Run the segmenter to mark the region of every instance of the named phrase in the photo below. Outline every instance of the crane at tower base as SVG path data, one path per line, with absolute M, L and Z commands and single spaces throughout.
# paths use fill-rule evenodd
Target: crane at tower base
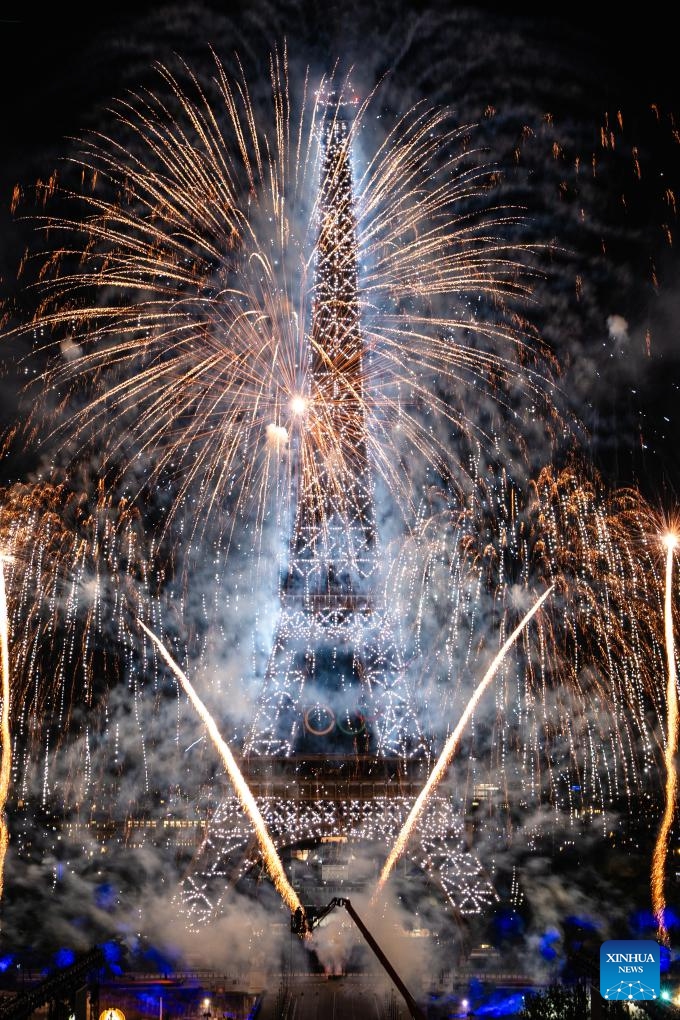
M 395 969 L 352 905 L 350 899 L 343 897 L 334 897 L 327 906 L 316 912 L 299 908 L 291 916 L 291 932 L 305 938 L 337 907 L 344 907 L 402 996 L 413 1020 L 426 1020 L 426 1015 L 411 994 Z

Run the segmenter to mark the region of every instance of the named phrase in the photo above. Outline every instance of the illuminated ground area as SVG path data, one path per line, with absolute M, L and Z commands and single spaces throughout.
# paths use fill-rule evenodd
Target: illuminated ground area
M 402 862 L 389 885 L 399 909 L 397 918 L 385 923 L 364 906 L 385 849 L 341 837 L 301 840 L 281 851 L 286 869 L 306 904 L 323 907 L 335 895 L 349 895 L 412 991 L 434 1019 L 465 1014 L 461 1003 L 468 998 L 474 1015 L 501 1016 L 519 1012 L 523 994 L 553 980 L 597 979 L 597 960 L 603 932 L 595 919 L 574 915 L 590 883 L 588 867 L 595 856 L 599 881 L 618 892 L 609 907 L 615 912 L 622 903 L 628 916 L 633 905 L 630 889 L 643 889 L 650 851 L 638 832 L 591 844 L 598 819 L 571 831 L 576 838 L 554 846 L 537 842 L 518 865 L 517 880 L 526 897 L 513 909 L 517 893 L 496 871 L 493 890 L 497 897 L 481 912 L 457 917 L 440 884 L 413 861 Z M 207 1020 L 204 999 L 210 999 L 210 1019 L 247 1020 L 256 997 L 264 994 L 258 1016 L 295 1018 L 358 1017 L 393 1020 L 406 1015 L 363 940 L 339 910 L 320 931 L 323 937 L 321 952 L 308 953 L 289 929 L 289 919 L 260 868 L 255 866 L 235 884 L 214 873 L 215 888 L 221 883 L 223 902 L 214 904 L 215 938 L 218 956 L 209 963 L 190 939 L 184 959 L 141 986 L 134 974 L 111 986 L 111 1004 L 121 1005 L 128 1020 L 158 1017 L 162 997 L 164 1019 Z M 187 850 L 186 839 L 195 826 L 157 824 L 130 828 L 128 846 L 116 849 L 118 860 L 128 859 L 131 880 L 138 885 L 145 860 L 152 849 L 164 848 L 168 863 Z M 556 881 L 572 892 L 562 905 L 556 931 L 539 914 L 537 903 L 542 881 L 551 889 Z M 236 919 L 233 943 L 226 943 L 219 910 Z M 180 914 L 162 935 L 172 944 L 187 920 Z M 491 866 L 466 818 L 467 841 L 480 850 L 480 859 Z M 127 829 L 101 843 L 113 854 L 114 843 Z M 543 879 L 536 866 L 549 860 L 551 864 Z M 212 925 L 194 924 L 200 936 Z M 234 945 L 241 948 L 241 960 L 231 955 Z M 243 996 L 243 1010 L 230 996 Z M 675 992 L 676 979 L 664 978 Z M 226 801 L 217 812 L 226 818 Z M 157 929 L 148 936 L 159 939 Z
M 321 1017 L 333 1020 L 408 1020 L 408 1013 L 394 991 L 376 974 L 347 976 L 337 979 L 316 975 L 283 975 L 279 979 L 271 978 L 267 987 L 254 990 L 248 991 L 234 990 L 232 985 L 241 983 L 227 975 L 215 975 L 215 981 L 202 984 L 186 975 L 187 987 L 150 985 L 106 986 L 100 993 L 100 1011 L 114 1007 L 123 1010 L 126 1020 L 140 1020 L 154 1009 L 157 1016 L 162 997 L 165 1014 L 179 1020 L 209 1020 L 224 1017 L 230 1020 L 248 1020 L 256 1016 L 261 1020 L 279 1020 L 283 1017 L 294 1017 L 298 1020 L 316 1020 Z
M 263 1020 L 275 1020 L 282 1016 L 294 1017 L 298 1020 L 316 1020 L 321 1017 L 337 1020 L 408 1020 L 409 1014 L 393 990 L 383 984 L 377 975 L 352 975 L 354 976 L 333 979 L 320 976 L 298 977 L 283 983 L 277 996 L 266 995 L 259 1016 Z
M 217 972 L 201 968 L 199 959 L 193 969 L 166 973 L 126 972 L 118 977 L 91 974 L 87 994 L 76 1009 L 76 1020 L 143 1020 L 149 1018 L 184 1020 L 317 1020 L 408 1020 L 410 1014 L 399 992 L 382 971 L 356 931 L 349 941 L 344 920 L 335 929 L 355 952 L 351 961 L 334 973 L 310 972 L 291 967 L 291 959 L 282 962 L 281 970 L 266 973 L 247 966 L 226 966 Z M 469 966 L 408 974 L 408 983 L 432 1020 L 467 1014 L 469 1009 L 479 1010 L 479 1015 L 503 1016 L 518 1011 L 528 990 L 541 990 L 541 983 L 518 969 L 493 976 L 487 971 L 497 963 L 492 953 L 479 950 Z M 0 1006 L 8 1017 L 9 997 L 35 986 L 42 976 L 39 971 L 30 971 L 13 982 L 3 975 Z M 413 938 L 392 941 L 390 950 L 396 960 L 412 950 Z M 419 948 L 436 958 L 436 947 L 422 934 Z M 59 1004 L 53 1014 L 59 1017 Z

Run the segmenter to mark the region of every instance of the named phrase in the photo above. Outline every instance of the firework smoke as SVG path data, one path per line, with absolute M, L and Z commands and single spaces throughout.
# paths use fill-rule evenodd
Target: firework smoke
M 175 675 L 204 724 L 224 764 L 242 807 L 252 824 L 263 858 L 265 866 L 278 892 L 292 913 L 301 908 L 301 904 L 297 895 L 289 883 L 275 847 L 267 830 L 264 820 L 227 744 L 223 739 L 213 718 L 199 697 L 189 680 L 158 638 L 142 621 L 138 623 L 158 650 L 163 659 Z
M 183 79 L 161 67 L 162 91 L 119 104 L 118 132 L 135 140 L 129 148 L 103 133 L 86 138 L 75 161 L 84 176 L 79 192 L 54 183 L 53 196 L 66 212 L 44 217 L 44 230 L 62 242 L 38 273 L 39 304 L 32 322 L 17 333 L 51 338 L 39 353 L 50 360 L 39 382 L 60 393 L 59 421 L 47 424 L 47 434 L 69 444 L 76 458 L 94 443 L 112 481 L 129 476 L 142 456 L 150 465 L 141 490 L 148 496 L 155 482 L 172 476 L 174 512 L 198 492 L 201 503 L 196 528 L 228 506 L 263 525 L 273 493 L 290 508 L 295 499 L 295 481 L 279 467 L 285 436 L 294 440 L 299 464 L 319 467 L 341 492 L 343 469 L 353 463 L 355 436 L 365 421 L 371 465 L 403 517 L 410 518 L 418 479 L 396 467 L 408 450 L 415 474 L 434 470 L 457 484 L 462 466 L 450 439 L 468 435 L 491 451 L 501 429 L 510 438 L 526 407 L 541 408 L 547 437 L 557 416 L 552 403 L 554 362 L 514 309 L 529 296 L 532 245 L 504 241 L 505 232 L 520 219 L 515 209 L 484 205 L 492 174 L 467 148 L 466 128 L 453 126 L 450 111 L 413 108 L 376 141 L 355 172 L 356 239 L 365 385 L 353 397 L 356 422 L 335 428 L 348 384 L 341 344 L 325 366 L 325 385 L 313 382 L 310 323 L 320 195 L 333 184 L 318 180 L 322 126 L 328 114 L 322 79 L 316 91 L 305 78 L 299 101 L 290 92 L 286 54 L 272 56 L 270 111 L 257 116 L 246 82 L 231 79 L 218 61 L 210 99 L 185 67 Z M 363 128 L 379 99 L 370 94 L 357 110 L 347 144 L 358 150 L 368 141 Z M 476 390 L 486 407 L 479 416 L 450 395 L 456 389 Z M 114 413 L 127 423 L 125 435 L 103 428 Z M 495 307 L 493 322 L 478 315 L 480 295 Z M 67 215 L 74 202 L 87 209 L 86 217 Z
M 225 116 L 222 92 L 198 57 L 196 76 L 165 77 L 169 96 L 137 89 L 113 123 L 75 155 L 85 188 L 63 185 L 47 228 L 53 252 L 39 282 L 43 305 L 25 333 L 48 362 L 42 397 L 55 392 L 55 417 L 42 432 L 66 437 L 52 477 L 91 494 L 94 478 L 119 479 L 143 517 L 152 553 L 135 557 L 137 573 L 109 569 L 126 538 L 111 524 L 77 542 L 67 535 L 53 562 L 40 558 L 52 522 L 37 522 L 31 571 L 7 573 L 13 679 L 12 710 L 21 749 L 27 733 L 57 777 L 55 735 L 75 717 L 95 730 L 93 687 L 121 686 L 109 704 L 132 713 L 127 797 L 140 773 L 148 791 L 146 736 L 139 714 L 144 680 L 126 624 L 126 590 L 149 606 L 143 579 L 166 575 L 157 587 L 182 606 L 182 637 L 193 650 L 210 626 L 200 669 L 221 696 L 225 663 L 248 707 L 262 672 L 246 647 L 243 602 L 263 600 L 264 529 L 273 504 L 292 503 L 291 462 L 324 438 L 325 409 L 292 404 L 304 381 L 292 368 L 304 363 L 314 217 L 304 187 L 316 186 L 314 132 L 299 132 L 284 89 L 275 100 L 284 113 L 263 145 L 261 128 L 272 99 L 257 85 L 232 139 L 231 112 L 239 104 L 235 87 Z M 582 98 L 597 81 L 566 72 L 564 52 L 550 69 L 528 23 L 494 33 L 485 18 L 439 8 L 397 18 L 376 11 L 370 58 L 359 62 L 368 81 L 375 66 L 400 66 L 385 107 L 404 110 L 424 95 L 455 107 L 502 166 L 491 201 L 504 207 L 476 255 L 464 218 L 486 186 L 460 186 L 461 254 L 483 269 L 486 246 L 500 275 L 489 286 L 462 271 L 457 283 L 434 254 L 439 238 L 427 212 L 419 223 L 410 203 L 419 189 L 439 196 L 433 219 L 452 222 L 442 185 L 451 170 L 441 125 L 427 123 L 443 144 L 410 165 L 417 188 L 401 204 L 388 174 L 374 204 L 359 188 L 364 276 L 362 314 L 371 364 L 366 397 L 372 461 L 404 518 L 436 474 L 470 516 L 453 545 L 437 518 L 419 505 L 423 558 L 404 565 L 402 590 L 419 618 L 400 630 L 443 669 L 408 654 L 422 682 L 424 728 L 435 738 L 461 692 L 459 677 L 478 674 L 475 657 L 504 619 L 516 586 L 539 589 L 569 568 L 570 584 L 557 614 L 547 614 L 539 663 L 519 641 L 494 689 L 496 714 L 475 717 L 478 764 L 504 787 L 516 762 L 524 798 L 534 804 L 545 796 L 573 819 L 586 806 L 630 803 L 654 772 L 655 723 L 671 702 L 661 696 L 656 573 L 630 548 L 622 522 L 578 480 L 539 479 L 534 513 L 515 514 L 519 489 L 497 498 L 506 474 L 522 487 L 525 471 L 498 420 L 515 421 L 535 467 L 552 459 L 542 401 L 535 411 L 516 369 L 527 357 L 539 395 L 548 372 L 532 354 L 520 316 L 517 332 L 491 333 L 509 295 L 505 288 L 528 256 L 502 241 L 523 230 L 510 206 L 536 206 L 540 233 L 580 252 L 553 290 L 538 278 L 536 315 L 572 366 L 567 390 L 579 415 L 586 413 L 600 374 L 614 388 L 612 365 L 599 362 L 592 338 L 604 322 L 600 280 L 620 278 L 615 259 L 585 255 L 609 247 L 602 196 L 611 162 L 628 158 L 630 146 L 621 117 L 608 117 L 591 164 L 591 125 L 555 123 L 546 113 L 568 77 Z M 255 1 L 248 31 L 199 12 L 203 34 L 226 52 L 237 35 L 255 62 L 262 56 L 253 34 L 305 39 L 293 7 L 273 11 Z M 194 12 L 178 8 L 144 37 L 172 36 L 166 53 L 195 45 Z M 643 347 L 630 308 L 616 306 L 611 341 L 617 360 Z M 185 535 L 212 515 L 227 537 L 194 548 L 192 565 L 179 562 Z M 359 4 L 342 19 L 342 52 L 367 53 Z M 219 150 L 243 178 L 246 149 L 254 174 L 227 195 Z M 272 175 L 266 160 L 291 129 L 286 174 Z M 108 716 L 99 765 L 113 774 L 115 727 Z M 312 3 L 304 12 L 315 27 L 340 16 Z M 122 637 L 120 658 L 93 654 L 110 636 Z M 366 116 L 355 149 L 371 153 L 374 134 Z M 176 551 L 158 556 L 154 538 L 166 527 Z M 160 620 L 169 606 L 155 595 L 147 621 Z M 59 801 L 63 790 L 50 773 L 42 788 Z M 261 174 L 251 137 L 253 123 L 264 159 Z M 602 419 L 598 435 L 628 435 Z M 547 94 L 537 97 L 538 53 Z M 420 255 L 428 256 L 432 272 L 420 278 Z M 401 168 L 409 168 L 408 146 L 401 141 Z M 631 206 L 631 187 L 621 186 L 621 201 Z M 275 196 L 266 178 L 286 182 Z M 550 248 L 551 271 L 564 255 Z M 174 521 L 154 509 L 173 505 Z M 486 320 L 488 333 L 478 336 L 476 320 Z M 433 400 L 430 376 L 443 384 Z M 625 277 L 614 291 L 633 291 Z M 489 497 L 485 518 L 476 510 Z
M 380 894 L 395 865 L 403 854 L 416 824 L 424 809 L 431 793 L 443 778 L 458 747 L 462 735 L 481 698 L 492 681 L 499 667 L 508 651 L 551 593 L 555 585 L 551 585 L 540 597 L 506 640 L 493 660 L 484 676 L 475 690 L 458 723 L 448 739 L 440 756 L 426 783 L 413 806 L 382 869 L 373 899 Z

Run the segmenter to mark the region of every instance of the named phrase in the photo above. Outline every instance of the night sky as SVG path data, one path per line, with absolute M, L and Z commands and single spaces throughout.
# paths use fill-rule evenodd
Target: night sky
M 361 5 L 261 4 L 241 8 L 199 3 L 184 5 L 117 5 L 115 10 L 94 9 L 86 19 L 62 8 L 33 19 L 8 11 L 0 23 L 3 147 L 0 187 L 3 242 L 0 263 L 5 293 L 17 293 L 13 281 L 19 256 L 30 239 L 31 225 L 14 220 L 7 211 L 13 186 L 47 177 L 69 151 L 69 138 L 111 122 L 105 111 L 111 100 L 153 80 L 152 63 L 182 56 L 193 66 L 208 65 L 208 46 L 227 58 L 237 51 L 251 80 L 266 77 L 266 54 L 285 37 L 293 61 L 321 70 L 338 59 L 356 67 L 368 87 L 383 73 L 391 72 L 390 98 L 394 106 L 423 98 L 461 110 L 461 120 L 478 120 L 489 103 L 507 117 L 497 137 L 489 139 L 490 156 L 508 164 L 517 126 L 551 112 L 568 154 L 590 160 L 606 112 L 625 114 L 623 142 L 641 152 L 643 180 L 631 181 L 629 157 L 621 152 L 602 167 L 603 191 L 589 197 L 602 222 L 579 235 L 543 189 L 549 171 L 543 151 L 522 154 L 530 185 L 521 194 L 538 241 L 565 245 L 566 278 L 553 286 L 552 301 L 569 303 L 568 322 L 543 328 L 563 364 L 574 358 L 574 345 L 597 359 L 599 346 L 607 344 L 607 316 L 620 314 L 629 322 L 632 345 L 628 365 L 608 365 L 606 355 L 597 368 L 606 384 L 589 388 L 586 406 L 573 408 L 592 432 L 589 443 L 596 462 L 614 483 L 635 482 L 668 509 L 675 491 L 678 465 L 674 378 L 676 260 L 662 233 L 665 210 L 659 200 L 659 181 L 672 187 L 678 176 L 678 148 L 668 124 L 655 131 L 648 110 L 653 102 L 667 119 L 677 105 L 672 41 L 657 17 L 594 19 L 586 6 L 571 6 L 556 16 L 505 15 L 495 4 L 470 7 L 431 4 Z M 577 274 L 587 277 L 597 244 L 606 244 L 606 256 L 593 267 L 592 290 L 576 309 L 567 291 Z M 11 355 L 6 358 L 3 413 L 9 423 L 16 384 Z M 651 331 L 651 359 L 633 365 L 646 329 Z M 541 292 L 536 318 L 540 328 L 551 315 Z M 13 456 L 10 477 L 22 473 Z M 625 213 L 616 192 L 627 193 Z M 30 215 L 30 201 L 20 211 Z
M 571 458 L 602 475 L 604 489 L 635 485 L 656 510 L 674 513 L 680 489 L 680 349 L 677 338 L 680 230 L 674 204 L 680 198 L 680 91 L 675 73 L 676 41 L 652 8 L 637 16 L 593 21 L 590 8 L 573 6 L 556 15 L 507 14 L 503 5 L 335 3 L 258 0 L 233 6 L 192 1 L 182 4 L 119 4 L 78 17 L 63 5 L 37 17 L 29 8 L 6 9 L 0 19 L 0 119 L 3 143 L 0 173 L 0 294 L 6 303 L 6 328 L 16 327 L 30 314 L 33 298 L 15 280 L 24 249 L 46 250 L 32 223 L 34 182 L 62 167 L 84 133 L 118 131 L 109 105 L 132 90 L 157 87 L 156 61 L 174 66 L 183 57 L 202 81 L 212 74 L 211 46 L 231 70 L 239 54 L 257 106 L 267 92 L 269 52 L 286 39 L 292 67 L 319 75 L 336 65 L 351 68 L 359 91 L 369 90 L 384 77 L 378 103 L 389 116 L 420 102 L 450 106 L 463 124 L 476 124 L 475 143 L 498 169 L 500 202 L 523 210 L 523 227 L 508 226 L 508 238 L 535 245 L 535 291 L 526 315 L 558 364 L 555 402 L 568 428 L 553 449 L 557 466 Z M 28 339 L 4 338 L 0 393 L 0 423 L 11 435 L 0 470 L 2 485 L 29 481 L 60 460 L 54 449 L 32 445 L 12 427 L 23 423 L 36 394 L 23 395 L 25 377 L 44 365 L 42 353 L 32 358 Z M 540 420 L 528 437 L 527 471 L 539 471 L 544 450 Z M 162 747 L 162 713 L 175 704 L 162 688 L 154 747 Z M 114 688 L 112 718 L 131 714 L 123 693 Z M 197 648 L 204 636 L 198 623 L 186 641 Z M 538 874 L 536 885 L 549 895 L 553 878 Z M 9 213 L 15 185 L 23 194 L 16 214 Z M 55 939 L 73 937 L 72 929 L 55 924 Z M 198 744 L 201 729 L 193 719 L 186 730 Z M 21 924 L 16 895 L 10 915 L 17 928 Z M 158 894 L 158 862 L 148 865 Z M 90 896 L 89 877 L 76 894 Z M 75 711 L 74 731 L 85 718 Z M 129 786 L 139 779 L 131 765 Z M 237 648 L 236 662 L 249 658 Z M 31 884 L 30 871 L 19 882 Z

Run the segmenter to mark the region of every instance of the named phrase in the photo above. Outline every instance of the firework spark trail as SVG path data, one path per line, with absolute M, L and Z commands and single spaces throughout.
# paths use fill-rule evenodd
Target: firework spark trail
M 676 535 L 670 535 L 664 540 L 667 548 L 665 586 L 665 632 L 667 663 L 667 736 L 664 756 L 666 772 L 665 808 L 653 853 L 651 879 L 652 906 L 659 940 L 665 944 L 669 945 L 669 934 L 665 924 L 664 915 L 666 905 L 664 891 L 666 864 L 668 849 L 668 839 L 674 816 L 677 796 L 677 774 L 675 760 L 678 748 L 678 702 L 672 608 L 672 579 L 674 554 L 677 543 Z
M 622 490 L 607 494 L 602 482 L 577 463 L 561 469 L 545 468 L 526 490 L 500 472 L 493 474 L 475 467 L 475 491 L 464 509 L 452 506 L 423 517 L 419 531 L 395 550 L 386 587 L 405 640 L 420 668 L 427 722 L 439 734 L 442 720 L 459 718 L 460 710 L 454 679 L 464 671 L 481 676 L 487 665 L 478 666 L 485 624 L 482 612 L 464 618 L 462 609 L 491 599 L 499 618 L 512 607 L 518 576 L 526 588 L 541 591 L 557 580 L 563 595 L 561 611 L 543 607 L 540 656 L 531 653 L 526 632 L 510 654 L 517 667 L 518 684 L 494 684 L 495 713 L 493 745 L 484 766 L 490 782 L 508 784 L 507 759 L 522 749 L 522 794 L 532 800 L 561 788 L 560 806 L 573 816 L 595 802 L 604 810 L 607 800 L 627 799 L 630 810 L 651 776 L 658 776 L 651 718 L 661 718 L 665 733 L 665 657 L 663 643 L 663 581 L 656 543 L 649 540 L 651 509 L 636 490 Z M 449 680 L 435 696 L 427 677 L 446 676 Z M 436 621 L 448 618 L 444 634 Z M 557 748 L 556 733 L 563 735 L 564 745 Z
M 479 387 L 504 420 L 518 401 L 547 403 L 546 418 L 552 417 L 552 363 L 546 347 L 522 330 L 507 304 L 529 295 L 532 248 L 503 239 L 518 214 L 502 207 L 480 208 L 492 169 L 468 165 L 467 128 L 452 126 L 450 111 L 413 108 L 395 124 L 356 178 L 357 245 L 362 267 L 360 300 L 367 386 L 354 393 L 343 357 L 329 357 L 325 385 L 308 387 L 309 413 L 297 416 L 290 406 L 308 384 L 308 329 L 320 196 L 333 179 L 317 187 L 321 129 L 328 110 L 311 85 L 305 87 L 298 119 L 289 92 L 286 58 L 272 61 L 272 105 L 257 117 L 245 80 L 232 80 L 217 61 L 216 97 L 210 102 L 187 67 L 183 79 L 160 67 L 161 91 L 120 103 L 116 117 L 131 146 L 99 133 L 87 138 L 74 160 L 92 186 L 58 190 L 65 210 L 44 220 L 44 228 L 63 242 L 38 272 L 36 318 L 19 332 L 49 331 L 49 365 L 46 376 L 65 401 L 48 433 L 78 449 L 103 435 L 96 427 L 115 408 L 132 420 L 105 443 L 107 470 L 125 472 L 141 457 L 149 457 L 155 481 L 169 469 L 178 482 L 172 505 L 177 512 L 192 487 L 199 489 L 206 510 L 217 511 L 226 495 L 242 510 L 264 513 L 266 496 L 278 481 L 278 457 L 270 457 L 263 436 L 296 438 L 305 464 L 321 463 L 341 497 L 343 476 L 354 457 L 354 437 L 365 418 L 374 469 L 408 515 L 413 497 L 408 476 L 394 467 L 403 442 L 436 469 L 453 459 L 443 435 L 453 428 L 493 448 L 495 426 L 441 394 L 429 380 Z M 367 122 L 372 93 L 359 107 L 351 130 L 352 140 Z M 496 310 L 492 324 L 475 312 L 480 295 L 487 295 Z M 340 407 L 356 409 L 343 431 L 333 427 Z M 85 220 L 67 211 L 75 200 L 89 211 Z M 461 328 L 474 330 L 476 345 L 461 341 Z M 432 428 L 431 411 L 441 421 L 444 432 Z M 452 306 L 445 314 L 438 309 L 447 295 Z
M 383 867 L 372 901 L 379 895 L 397 862 L 404 853 L 412 832 L 424 809 L 431 793 L 444 776 L 457 749 L 463 732 L 483 695 L 493 679 L 506 654 L 527 625 L 554 589 L 554 583 L 540 597 L 503 644 L 472 696 L 455 729 L 448 739 L 442 752 L 434 768 L 411 810 Z
M 9 722 L 10 702 L 10 686 L 8 636 L 8 620 L 4 573 L 4 556 L 0 555 L 0 645 L 2 696 L 2 707 L 0 715 L 0 733 L 1 745 L 0 768 L 0 900 L 2 899 L 4 888 L 4 865 L 9 842 L 9 832 L 5 812 L 9 789 L 11 769 L 11 739 Z
M 98 675 L 118 683 L 124 664 L 101 647 L 114 620 L 117 649 L 137 641 L 128 628 L 125 591 L 140 579 L 158 620 L 174 575 L 166 563 L 171 541 L 189 550 L 183 570 L 193 577 L 208 542 L 192 547 L 176 536 L 204 527 L 222 564 L 231 555 L 239 562 L 242 537 L 253 529 L 247 570 L 258 574 L 249 594 L 256 600 L 274 526 L 266 523 L 274 504 L 279 535 L 294 513 L 298 489 L 296 459 L 306 464 L 318 491 L 322 465 L 342 506 L 343 480 L 355 462 L 354 437 L 367 421 L 371 470 L 409 523 L 426 521 L 412 562 L 401 552 L 416 652 L 439 657 L 429 674 L 453 677 L 474 667 L 484 598 L 503 613 L 519 576 L 525 588 L 539 590 L 558 578 L 569 585 L 568 611 L 544 622 L 541 663 L 517 649 L 517 686 L 495 685 L 500 733 L 487 765 L 505 777 L 505 755 L 518 753 L 525 796 L 540 798 L 546 786 L 566 791 L 563 808 L 627 795 L 646 780 L 636 754 L 653 761 L 646 698 L 664 718 L 662 591 L 655 557 L 631 548 L 627 525 L 636 515 L 610 511 L 578 470 L 571 479 L 546 468 L 524 493 L 523 407 L 538 397 L 551 421 L 552 360 L 516 308 L 530 285 L 531 249 L 510 242 L 520 221 L 511 207 L 487 202 L 492 168 L 475 165 L 466 127 L 454 128 L 447 112 L 417 105 L 377 141 L 361 108 L 351 130 L 365 156 L 354 164 L 365 388 L 357 393 L 342 357 L 327 364 L 333 386 L 314 387 L 309 373 L 314 260 L 318 243 L 319 137 L 326 106 L 308 77 L 299 105 L 288 94 L 287 74 L 275 58 L 272 105 L 254 106 L 244 81 L 232 80 L 218 63 L 218 82 L 205 93 L 187 67 L 182 78 L 161 69 L 162 91 L 134 96 L 118 107 L 116 132 L 89 136 L 73 159 L 83 175 L 81 186 L 49 182 L 58 210 L 44 219 L 50 255 L 36 252 L 35 317 L 20 330 L 47 356 L 39 377 L 56 402 L 46 430 L 31 418 L 32 442 L 45 433 L 64 440 L 50 484 L 7 492 L 24 517 L 2 502 L 8 528 L 21 546 L 31 523 L 30 566 L 7 576 L 12 647 L 12 727 L 14 740 L 43 741 L 53 718 L 62 726 L 82 688 L 70 682 L 81 656 L 87 706 L 96 704 Z M 421 501 L 421 472 L 432 468 L 447 490 L 474 481 L 474 500 L 451 500 L 454 517 L 466 506 L 454 548 L 435 532 L 443 489 Z M 445 645 L 424 640 L 441 615 L 426 612 L 440 578 L 449 585 L 450 625 Z M 141 531 L 157 489 L 168 502 L 147 542 Z M 89 463 L 102 464 L 102 492 L 91 515 Z M 337 430 L 338 405 L 356 410 L 346 429 Z M 122 520 L 115 514 L 117 485 L 130 501 Z M 575 768 L 582 795 L 560 779 Z M 568 748 L 569 761 L 555 755 L 556 735 Z M 652 614 L 635 610 L 656 595 Z M 142 686 L 132 666 L 135 704 Z M 117 428 L 100 428 L 116 412 Z M 55 648 L 59 668 L 46 670 Z
M 168 666 L 176 676 L 194 708 L 203 722 L 226 768 L 242 808 L 252 823 L 263 857 L 264 863 L 276 889 L 292 913 L 302 908 L 298 896 L 288 881 L 278 854 L 253 796 L 214 720 L 187 677 L 159 639 L 140 619 L 139 625 L 151 640 Z

